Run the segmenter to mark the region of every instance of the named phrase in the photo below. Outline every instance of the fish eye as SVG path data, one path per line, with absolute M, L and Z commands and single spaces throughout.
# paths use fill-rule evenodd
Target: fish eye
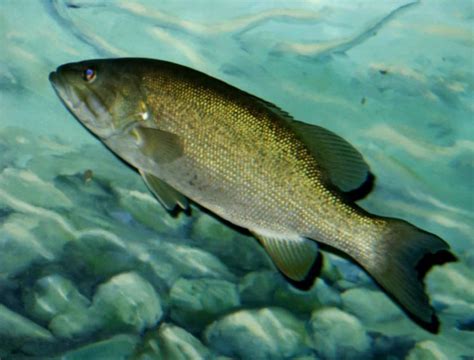
M 83 73 L 82 75 L 83 79 L 87 82 L 92 82 L 96 77 L 96 71 L 92 68 L 86 68 Z

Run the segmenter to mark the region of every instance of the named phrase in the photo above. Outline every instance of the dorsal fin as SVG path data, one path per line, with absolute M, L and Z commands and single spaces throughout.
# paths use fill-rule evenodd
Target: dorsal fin
M 258 98 L 261 104 L 284 120 L 290 126 L 306 145 L 318 162 L 327 172 L 330 180 L 338 189 L 347 194 L 349 199 L 355 201 L 367 195 L 372 189 L 375 178 L 363 157 L 352 145 L 341 137 L 330 131 L 320 126 L 304 123 L 296 120 L 288 113 L 273 104 Z

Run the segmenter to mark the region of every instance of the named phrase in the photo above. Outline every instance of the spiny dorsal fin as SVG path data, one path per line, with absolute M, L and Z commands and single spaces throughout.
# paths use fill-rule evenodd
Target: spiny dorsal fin
M 278 236 L 270 236 L 257 233 L 259 232 L 252 231 L 253 233 L 261 243 L 279 270 L 287 277 L 296 282 L 300 282 L 305 280 L 317 258 L 318 250 L 317 244 L 313 241 L 302 238 L 294 239 L 285 239 Z
M 344 193 L 352 193 L 353 197 L 352 200 L 356 200 L 366 195 L 371 189 L 374 178 L 370 171 L 369 167 L 359 152 L 354 147 L 341 137 L 330 131 L 319 126 L 305 123 L 296 120 L 289 114 L 275 105 L 264 100 L 258 99 L 260 103 L 286 121 L 289 125 L 305 143 L 320 164 L 328 173 L 330 181 Z M 362 189 L 361 193 L 356 193 L 356 190 L 364 186 L 367 189 Z
M 167 211 L 172 211 L 178 206 L 185 210 L 189 209 L 189 204 L 187 198 L 179 192 L 160 179 L 152 175 L 141 170 L 139 170 L 146 184 L 150 190 L 156 197 L 165 208 Z
M 169 132 L 158 129 L 145 127 L 138 124 L 132 131 L 137 136 L 138 144 L 143 154 L 152 159 L 157 163 L 168 163 L 182 156 L 183 150 L 180 140 L 178 136 Z

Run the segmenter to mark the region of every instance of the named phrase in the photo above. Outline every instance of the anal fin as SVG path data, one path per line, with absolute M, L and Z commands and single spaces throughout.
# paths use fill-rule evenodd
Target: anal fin
M 155 176 L 145 172 L 143 170 L 139 170 L 140 173 L 149 189 L 156 197 L 165 208 L 167 211 L 172 211 L 178 206 L 184 210 L 187 210 L 189 207 L 188 199 L 183 195 L 179 192 L 163 181 Z
M 305 290 L 312 286 L 314 279 L 312 270 L 318 258 L 318 246 L 314 241 L 303 238 L 286 238 L 279 235 L 270 235 L 252 231 L 255 236 L 261 243 L 273 261 L 276 267 L 298 288 Z

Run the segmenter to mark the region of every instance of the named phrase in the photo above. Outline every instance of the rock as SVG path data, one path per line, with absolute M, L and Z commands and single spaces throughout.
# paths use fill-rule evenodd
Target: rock
M 160 299 L 151 284 L 134 272 L 120 274 L 113 277 L 107 282 L 100 285 L 93 299 L 93 304 L 89 312 L 90 316 L 102 318 L 103 326 L 110 331 L 125 330 L 130 330 L 138 332 L 156 325 L 163 315 L 161 305 Z
M 324 256 L 322 260 L 322 265 L 320 277 L 325 280 L 326 283 L 332 286 L 335 283 L 344 277 L 339 269 L 334 263 L 333 259 L 335 255 L 325 253 L 320 255 Z
M 143 254 L 146 262 L 157 276 L 165 281 L 167 285 L 171 287 L 178 278 L 213 278 L 224 279 L 230 281 L 234 281 L 235 277 L 223 263 L 215 256 L 200 249 L 180 244 L 163 242 L 159 243 L 155 243 L 154 247 L 149 247 L 146 254 Z
M 2 250 L 0 253 L 0 277 L 4 276 L 13 277 L 27 268 L 33 263 L 37 264 L 50 262 L 56 259 L 60 254 L 65 243 L 74 238 L 72 234 L 65 229 L 59 226 L 57 222 L 48 218 L 39 217 L 34 214 L 11 213 L 0 225 L 0 247 Z
M 170 314 L 171 318 L 174 322 L 194 331 L 198 330 L 203 326 L 209 323 L 218 316 L 227 312 L 239 306 L 240 302 L 239 294 L 236 285 L 225 280 L 213 279 L 179 279 L 172 287 L 170 293 L 170 305 L 171 309 Z
M 210 325 L 205 331 L 204 336 L 207 344 L 214 350 L 222 355 L 242 359 L 283 359 L 292 358 L 298 355 L 303 355 L 311 351 L 306 346 L 306 333 L 304 323 L 296 318 L 286 310 L 278 308 L 265 308 L 260 310 L 242 310 L 224 317 Z
M 49 321 L 54 317 L 61 313 L 76 312 L 84 311 L 89 305 L 89 300 L 80 294 L 72 282 L 58 274 L 54 274 L 39 279 L 35 284 L 30 292 L 25 295 L 25 307 L 30 315 L 43 321 Z
M 440 350 L 438 346 L 434 341 L 427 340 L 417 343 L 415 346 L 410 352 L 406 358 L 408 360 L 447 360 L 450 358 Z
M 200 213 L 194 223 L 192 228 L 191 237 L 197 247 L 201 248 L 217 256 L 238 275 L 243 275 L 248 272 L 265 269 L 273 269 L 271 261 L 254 237 L 241 234 L 228 225 L 205 213 Z
M 468 303 L 474 303 L 474 272 L 461 262 L 451 263 L 447 264 L 442 267 L 436 267 L 429 273 L 428 277 L 427 286 L 430 293 L 438 295 L 441 294 L 452 298 L 454 303 L 455 301 L 462 300 Z
M 321 357 L 325 359 L 350 359 L 362 357 L 369 350 L 370 340 L 360 322 L 353 316 L 342 311 L 337 308 L 326 308 L 313 312 L 310 323 L 312 342 L 312 346 Z
M 171 324 L 162 324 L 158 331 L 154 331 L 147 336 L 139 352 L 135 355 L 135 359 L 143 360 L 150 359 L 165 360 L 169 359 L 178 360 L 199 360 L 208 359 L 212 353 L 198 339 L 183 329 Z
M 342 302 L 344 309 L 348 312 L 356 316 L 360 320 L 366 324 L 372 324 L 389 321 L 402 317 L 403 314 L 393 301 L 388 298 L 385 294 L 380 291 L 366 289 L 364 288 L 352 288 L 341 294 Z
M 82 235 L 74 241 L 69 243 L 64 246 L 63 254 L 60 261 L 64 268 L 71 274 L 83 280 L 90 279 L 94 284 L 118 273 L 129 271 L 137 267 L 138 261 L 134 255 L 129 249 L 130 244 L 112 233 L 109 233 L 103 230 L 99 230 Z
M 302 291 L 297 289 L 287 282 L 282 286 L 278 287 L 274 295 L 274 302 L 279 306 L 287 308 L 292 312 L 309 313 L 324 306 L 338 306 L 341 302 L 339 294 L 337 291 L 328 286 L 324 280 L 317 278 L 312 288 L 307 291 Z
M 53 335 L 47 330 L 28 319 L 12 311 L 0 303 L 0 349 L 7 350 L 18 349 L 31 343 L 51 343 L 55 341 Z
M 139 340 L 138 337 L 130 335 L 117 335 L 106 340 L 101 341 L 86 345 L 77 349 L 62 354 L 58 359 L 65 360 L 81 360 L 85 359 L 92 360 L 99 360 L 112 359 L 117 360 L 124 359 L 129 359 L 133 353 L 136 346 Z
M 13 168 L 6 168 L 0 175 L 0 188 L 12 197 L 33 206 L 50 209 L 53 208 L 68 209 L 72 207 L 73 205 L 72 201 L 63 193 L 54 186 L 51 182 L 47 182 L 38 177 L 36 174 L 28 170 L 21 170 Z
M 325 273 L 324 278 L 328 278 L 328 282 L 332 285 L 335 280 L 334 286 L 341 290 L 346 290 L 350 288 L 364 286 L 368 287 L 373 286 L 374 282 L 366 272 L 356 264 L 338 256 L 326 253 L 324 259 L 329 258 L 332 264 L 322 269 L 324 272 L 331 271 L 335 274 L 332 276 L 326 273 Z
M 266 271 L 251 272 L 241 279 L 239 286 L 239 290 L 242 303 L 248 306 L 258 306 L 267 305 L 273 303 L 273 295 L 278 286 L 283 286 L 280 284 L 284 281 L 276 271 L 270 270 Z
M 166 233 L 168 236 L 170 233 L 175 233 L 186 227 L 187 223 L 190 221 L 190 217 L 183 213 L 181 213 L 176 217 L 171 216 L 151 193 L 147 189 L 143 189 L 141 185 L 140 187 L 130 189 L 116 188 L 114 190 L 118 195 L 120 207 L 124 209 L 130 213 L 136 221 L 159 233 Z
M 54 317 L 49 324 L 51 331 L 58 337 L 71 339 L 84 338 L 96 332 L 109 333 L 115 333 L 119 331 L 127 331 L 140 332 L 157 324 L 163 315 L 160 298 L 150 283 L 135 272 L 127 272 L 115 276 L 99 286 L 93 298 L 92 304 L 89 308 L 82 307 L 70 308 Z
M 103 326 L 104 320 L 96 314 L 91 312 L 89 307 L 86 309 L 72 309 L 68 312 L 59 314 L 52 319 L 48 326 L 51 331 L 56 337 L 61 338 L 75 340 L 87 338 L 97 331 Z

